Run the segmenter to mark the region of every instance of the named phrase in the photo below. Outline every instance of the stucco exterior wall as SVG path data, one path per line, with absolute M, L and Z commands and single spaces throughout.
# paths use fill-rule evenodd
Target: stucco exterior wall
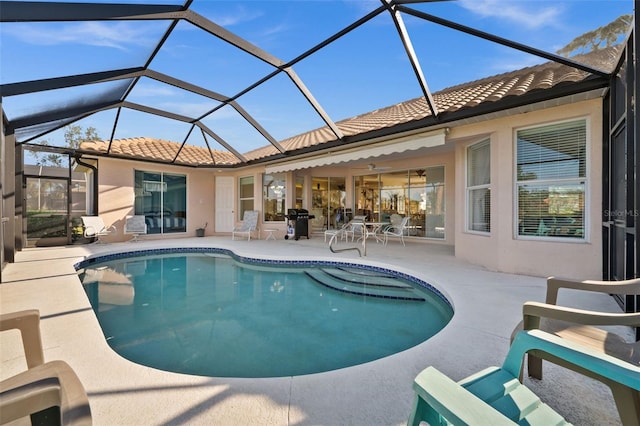
M 601 201 L 602 187 L 602 113 L 601 100 L 597 99 L 563 106 L 559 106 L 466 125 L 452 126 L 445 146 L 434 150 L 412 152 L 395 161 L 375 159 L 394 170 L 402 170 L 445 165 L 446 231 L 444 240 L 417 239 L 421 242 L 454 245 L 456 256 L 492 270 L 540 276 L 552 275 L 583 279 L 600 278 L 602 273 Z M 514 223 L 515 207 L 514 139 L 516 128 L 546 124 L 573 118 L 588 118 L 588 179 L 586 199 L 586 241 L 554 241 L 517 239 Z M 214 180 L 221 173 L 211 169 L 196 169 L 103 158 L 99 158 L 99 213 L 108 225 L 114 224 L 119 231 L 110 240 L 121 241 L 132 238 L 123 234 L 125 216 L 133 214 L 133 185 L 135 169 L 156 172 L 184 173 L 187 177 L 187 232 L 167 234 L 165 238 L 195 235 L 195 229 L 209 223 L 205 235 L 213 235 L 215 228 L 215 209 Z M 466 147 L 488 137 L 491 141 L 491 232 L 486 235 L 466 232 Z M 346 165 L 339 165 L 299 170 L 294 175 L 305 176 L 306 190 L 305 199 L 308 209 L 311 198 L 311 176 L 322 177 L 345 176 L 348 206 L 353 204 L 353 176 L 363 172 Z M 242 176 L 254 176 L 254 208 L 262 211 L 261 181 L 264 165 L 224 173 L 237 179 Z M 288 181 L 291 187 L 287 192 L 287 206 L 294 206 L 293 174 L 289 173 Z M 285 223 L 272 222 L 266 226 L 284 232 Z M 150 235 L 146 238 L 164 238 L 160 235 Z
M 208 223 L 205 235 L 211 235 L 213 231 L 214 211 L 214 173 L 210 170 L 200 170 L 189 168 L 120 160 L 101 157 L 98 163 L 98 178 L 99 192 L 98 213 L 103 219 L 107 226 L 115 225 L 117 229 L 116 233 L 104 238 L 105 241 L 125 241 L 131 239 L 131 235 L 124 234 L 124 226 L 126 215 L 134 215 L 134 170 L 186 174 L 187 186 L 187 232 L 148 235 L 144 238 L 174 238 L 184 236 L 195 236 L 195 229 L 203 226 Z
M 449 138 L 464 140 L 456 145 L 456 216 L 455 252 L 457 257 L 482 265 L 493 270 L 538 276 L 559 276 L 581 279 L 599 279 L 602 275 L 602 247 L 601 224 L 602 184 L 602 108 L 600 99 L 596 99 L 512 116 L 487 122 L 453 128 Z M 514 142 L 516 130 L 521 127 L 546 124 L 568 119 L 587 117 L 588 130 L 587 139 L 588 155 L 586 199 L 586 241 L 537 241 L 517 239 L 514 226 L 515 202 Z M 466 147 L 488 136 L 491 140 L 491 231 L 488 236 L 465 232 L 465 211 Z

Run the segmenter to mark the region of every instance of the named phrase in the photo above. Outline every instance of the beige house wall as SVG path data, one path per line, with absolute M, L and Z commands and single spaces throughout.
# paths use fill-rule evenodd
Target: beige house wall
M 206 234 L 212 235 L 214 219 L 214 173 L 210 170 L 205 170 L 115 159 L 100 157 L 98 161 L 98 179 L 99 191 L 98 202 L 99 214 L 107 226 L 115 225 L 117 229 L 116 233 L 104 238 L 105 241 L 123 241 L 130 240 L 133 236 L 124 234 L 125 217 L 134 214 L 134 174 L 135 170 L 173 173 L 186 175 L 187 187 L 187 231 L 182 233 L 158 234 L 148 235 L 144 238 L 151 239 L 173 238 L 188 236 L 195 236 L 195 229 L 203 226 L 208 223 Z
M 559 276 L 584 279 L 599 279 L 602 275 L 602 247 L 601 224 L 602 188 L 602 109 L 600 98 L 568 105 L 515 115 L 483 123 L 454 128 L 448 137 L 465 141 L 456 145 L 456 202 L 457 206 L 455 218 L 456 223 L 455 248 L 456 257 L 499 271 L 538 276 Z M 547 124 L 568 119 L 588 117 L 588 178 L 586 199 L 587 207 L 586 223 L 587 241 L 518 240 L 514 226 L 515 202 L 514 139 L 516 130 L 522 127 Z M 491 231 L 487 236 L 465 232 L 465 209 L 466 147 L 485 138 L 478 135 L 488 135 L 491 141 Z
M 373 162 L 389 167 L 389 171 L 445 165 L 446 231 L 444 240 L 420 238 L 426 253 L 429 243 L 454 245 L 456 256 L 492 270 L 540 276 L 554 275 L 575 278 L 600 278 L 602 271 L 602 245 L 600 216 L 602 187 L 602 115 L 601 100 L 597 99 L 465 125 L 452 126 L 445 145 L 434 150 L 416 151 L 404 154 L 402 159 L 391 161 L 376 157 Z M 570 241 L 518 240 L 514 226 L 515 203 L 514 150 L 514 134 L 518 128 L 583 117 L 588 117 L 589 133 L 588 185 L 586 197 L 588 208 L 586 241 Z M 125 216 L 133 214 L 134 169 L 157 172 L 181 173 L 187 175 L 187 232 L 162 235 L 150 235 L 144 238 L 172 238 L 195 235 L 195 229 L 207 223 L 206 235 L 215 235 L 215 177 L 223 175 L 235 177 L 254 176 L 254 209 L 262 211 L 262 177 L 264 165 L 229 172 L 210 169 L 197 169 L 105 158 L 99 158 L 99 213 L 108 225 L 113 224 L 119 229 L 111 241 L 124 241 L 132 237 L 123 233 Z M 491 232 L 485 236 L 465 231 L 466 213 L 466 147 L 488 137 L 491 141 Z M 348 206 L 353 204 L 353 176 L 369 173 L 349 165 L 340 164 L 287 173 L 286 207 L 294 206 L 294 176 L 305 177 L 305 208 L 309 209 L 311 197 L 311 177 L 345 177 Z M 284 236 L 286 222 L 261 222 L 260 227 L 279 230 L 275 234 L 278 238 Z M 236 187 L 235 212 L 239 211 Z

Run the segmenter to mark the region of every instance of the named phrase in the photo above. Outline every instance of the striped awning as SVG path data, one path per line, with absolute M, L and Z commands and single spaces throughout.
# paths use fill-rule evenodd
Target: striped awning
M 369 145 L 365 147 L 319 154 L 315 156 L 302 159 L 273 164 L 266 167 L 266 173 L 277 173 L 337 164 L 377 157 L 419 149 L 444 145 L 447 129 L 443 128 L 438 130 L 385 142 Z

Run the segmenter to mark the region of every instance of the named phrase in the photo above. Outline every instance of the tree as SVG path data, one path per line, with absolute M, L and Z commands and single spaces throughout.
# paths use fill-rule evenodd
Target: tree
M 89 127 L 83 130 L 81 126 L 75 125 L 65 127 L 64 138 L 67 146 L 73 148 L 78 148 L 82 142 L 100 140 L 95 128 Z
M 74 149 L 78 148 L 82 142 L 89 141 L 100 140 L 95 128 L 91 127 L 84 129 L 80 126 L 76 125 L 71 125 L 66 127 L 64 132 L 65 146 Z M 40 152 L 32 151 L 32 155 L 35 157 L 37 166 L 38 165 L 44 166 L 63 167 L 63 155 L 50 152 Z M 46 139 L 39 141 L 39 144 L 43 146 L 51 146 L 50 141 Z
M 616 44 L 620 37 L 626 35 L 633 21 L 633 16 L 630 14 L 620 16 L 608 24 L 583 34 L 577 37 L 568 44 L 555 53 L 568 57 L 574 54 L 586 53 L 599 50 L 603 48 L 611 47 Z

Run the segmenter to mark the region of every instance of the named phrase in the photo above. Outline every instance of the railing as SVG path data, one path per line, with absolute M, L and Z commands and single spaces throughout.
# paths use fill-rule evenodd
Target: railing
M 352 250 L 356 250 L 361 258 L 363 254 L 358 247 L 348 247 L 339 249 L 335 249 L 333 246 L 334 241 L 339 234 L 340 233 L 336 233 L 332 235 L 332 236 L 329 243 L 329 248 L 333 253 L 337 253 Z M 366 256 L 366 238 L 363 242 L 364 252 L 364 256 Z

